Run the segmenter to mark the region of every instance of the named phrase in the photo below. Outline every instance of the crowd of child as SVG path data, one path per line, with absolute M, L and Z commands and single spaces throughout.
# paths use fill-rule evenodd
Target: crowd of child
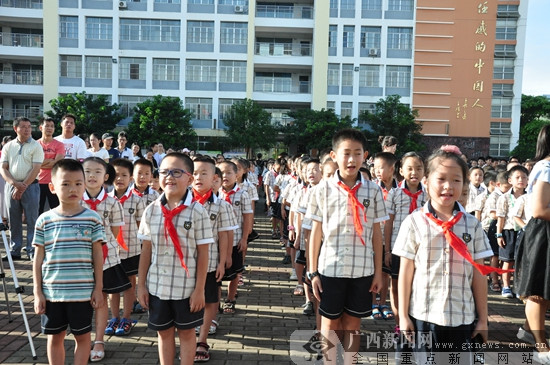
M 42 315 L 42 331 L 48 335 L 48 357 L 51 363 L 64 363 L 64 335 L 68 325 L 75 337 L 75 363 L 98 362 L 105 357 L 105 335 L 129 335 L 133 325 L 131 313 L 148 310 L 148 327 L 158 332 L 160 362 L 170 364 L 176 356 L 175 335 L 179 336 L 181 364 L 209 361 L 210 355 L 207 335 L 217 332 L 216 314 L 220 305 L 224 314 L 236 313 L 237 287 L 243 283 L 244 264 L 249 241 L 257 237 L 253 228 L 258 189 L 265 191 L 266 207 L 272 222 L 272 239 L 278 239 L 285 252 L 283 264 L 292 264 L 290 280 L 297 280 L 293 295 L 304 296 L 303 314 L 316 316 L 317 339 L 343 344 L 343 361 L 351 362 L 360 342 L 348 333 L 359 331 L 362 316 L 395 321 L 396 338 L 412 343 L 413 332 L 432 332 L 433 340 L 456 344 L 460 348 L 477 336 L 486 342 L 488 321 L 486 277 L 492 290 L 507 298 L 514 297 L 511 278 L 522 232 L 533 216 L 529 199 L 524 195 L 531 166 L 512 161 L 506 166 L 467 162 L 455 146 L 443 146 L 425 160 L 415 152 L 405 153 L 399 161 L 395 156 L 396 139 L 387 138 L 382 142 L 386 149 L 367 162 L 367 143 L 362 132 L 346 128 L 334 134 L 332 147 L 318 157 L 281 157 L 262 167 L 243 159 L 228 160 L 177 152 L 162 155 L 156 164 L 145 158 L 87 157 L 81 162 L 69 158 L 58 161 L 52 167 L 50 189 L 59 197 L 59 206 L 42 214 L 36 222 L 34 270 L 35 311 Z M 521 340 L 542 342 L 528 322 L 518 333 Z M 222 281 L 228 281 L 226 299 L 221 301 Z M 547 349 L 543 347 L 536 352 L 537 359 L 544 361 Z M 95 310 L 95 339 L 91 343 L 92 317 Z M 430 349 L 425 344 L 414 348 L 419 354 Z M 159 189 L 152 183 L 157 172 Z

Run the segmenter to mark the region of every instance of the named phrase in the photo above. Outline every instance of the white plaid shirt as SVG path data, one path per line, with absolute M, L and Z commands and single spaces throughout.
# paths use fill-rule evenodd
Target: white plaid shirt
M 482 185 L 481 185 L 477 188 L 471 183 L 470 182 L 469 187 L 468 200 L 465 208 L 467 212 L 471 212 L 475 211 L 475 203 L 476 197 L 485 193 L 486 192 L 486 188 Z
M 412 284 L 409 310 L 409 314 L 416 319 L 433 323 L 438 325 L 452 327 L 472 323 L 475 318 L 475 304 L 472 289 L 474 267 L 452 248 L 447 241 L 441 228 L 434 222 L 429 219 L 426 214 L 432 209 L 428 202 L 421 208 L 406 217 L 402 224 L 393 250 L 394 254 L 414 261 L 415 269 Z M 464 213 L 462 218 L 453 226 L 452 231 L 459 237 L 464 240 L 474 260 L 490 257 L 493 253 L 479 221 L 457 204 L 458 209 Z M 455 209 L 454 215 L 459 212 Z
M 96 208 L 98 214 L 102 219 L 103 225 L 105 229 L 106 243 L 108 249 L 108 253 L 103 264 L 103 271 L 120 263 L 120 257 L 119 253 L 120 247 L 110 227 L 120 227 L 124 226 L 124 222 L 123 209 L 120 203 L 114 198 L 108 195 L 105 200 L 98 204 Z M 85 191 L 81 205 L 86 208 L 91 209 L 90 205 L 83 201 L 91 199 L 86 191 Z M 103 199 L 107 193 L 103 188 L 96 199 L 99 200 Z
M 146 190 L 141 194 L 141 198 L 143 202 L 144 207 L 146 207 L 154 201 L 161 195 L 151 187 L 150 186 L 146 188 Z M 140 196 L 134 190 L 133 192 L 134 194 Z M 137 189 L 134 184 L 133 188 Z
M 490 216 L 490 211 L 489 204 L 487 203 L 491 194 L 484 193 L 477 196 L 475 200 L 474 209 L 476 211 L 481 211 L 481 218 L 480 220 L 482 224 L 483 229 L 487 232 L 488 231 L 493 220 Z M 494 207 L 493 211 L 496 211 L 496 200 L 494 200 Z
M 264 186 L 268 186 L 268 191 L 271 202 L 276 202 L 277 196 L 278 198 L 278 193 L 274 191 L 275 181 L 279 174 L 272 170 L 270 170 L 266 172 L 264 180 Z
M 391 237 L 391 248 L 393 248 L 401 225 L 403 221 L 409 214 L 409 207 L 412 202 L 412 198 L 405 194 L 404 190 L 405 186 L 404 184 L 403 187 L 399 187 L 391 190 L 387 196 L 386 207 L 388 214 L 394 215 L 393 227 Z M 428 195 L 420 183 L 419 187 L 422 191 L 417 199 L 417 208 L 422 207 L 428 199 Z
M 508 192 L 499 197 L 497 201 L 497 206 L 496 213 L 497 217 L 504 217 L 505 221 L 503 229 L 506 230 L 514 230 L 518 231 L 520 228 L 516 223 L 514 219 L 516 209 L 515 208 L 515 204 L 517 200 L 514 195 L 513 189 L 510 189 Z
M 255 186 L 248 180 L 244 180 L 244 182 L 239 184 L 240 189 L 245 190 L 248 194 L 252 202 L 253 201 L 257 201 L 260 199 L 259 198 L 256 186 Z
M 364 180 L 360 173 L 358 177 L 362 185 L 357 192 L 357 199 L 364 205 L 367 218 L 367 222 L 361 221 L 363 225 L 363 238 L 366 244 L 363 245 L 355 229 L 354 224 L 352 207 L 348 200 L 348 193 L 338 185 L 339 177 L 338 170 L 333 177 L 328 180 L 320 182 L 311 193 L 311 197 L 305 217 L 322 223 L 323 241 L 319 255 L 318 270 L 321 274 L 331 277 L 356 278 L 374 275 L 374 253 L 372 244 L 373 230 L 373 223 L 379 223 L 388 219 L 381 190 L 379 186 L 370 181 Z
M 141 243 L 138 239 L 137 235 L 138 229 L 138 222 L 140 222 L 145 207 L 142 198 L 132 192 L 132 187 L 130 186 L 125 194 L 125 195 L 129 194 L 129 197 L 122 205 L 124 213 L 124 220 L 125 224 L 122 228 L 122 234 L 125 243 L 128 248 L 128 251 L 124 250 L 120 250 L 119 252 L 121 259 L 124 259 L 139 255 L 141 252 Z M 107 195 L 115 198 L 115 189 Z
M 192 201 L 192 194 L 188 191 L 181 202 L 188 207 L 172 219 L 178 233 L 185 263 L 189 272 L 189 276 L 182 266 L 179 257 L 169 236 L 165 238 L 164 218 L 161 205 L 165 204 L 164 193 L 144 210 L 139 230 L 139 239 L 152 241 L 152 257 L 146 280 L 146 284 L 150 294 L 154 295 L 163 300 L 178 300 L 190 297 L 196 285 L 197 255 L 197 245 L 210 244 L 214 242 L 209 216 L 201 204 Z
M 243 235 L 243 214 L 254 214 L 251 205 L 251 201 L 246 191 L 243 190 L 238 187 L 237 183 L 234 188 L 235 193 L 230 196 L 231 203 L 235 216 L 237 229 L 235 229 L 233 237 L 234 235 L 233 247 L 237 246 Z M 225 200 L 226 195 L 224 189 L 220 187 L 219 192 L 219 198 Z
M 517 198 L 515 202 L 513 215 L 520 218 L 527 224 L 532 217 L 532 211 L 531 202 L 532 194 L 525 194 Z

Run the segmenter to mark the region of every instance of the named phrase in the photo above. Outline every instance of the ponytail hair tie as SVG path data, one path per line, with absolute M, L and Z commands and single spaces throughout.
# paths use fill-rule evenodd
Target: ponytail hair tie
M 440 150 L 444 151 L 444 152 L 456 154 L 456 155 L 461 156 L 462 154 L 459 148 L 455 145 L 442 145 L 440 148 Z

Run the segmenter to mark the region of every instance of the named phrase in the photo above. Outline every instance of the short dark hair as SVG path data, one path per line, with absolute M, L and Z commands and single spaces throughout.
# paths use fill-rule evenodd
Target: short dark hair
M 201 162 L 211 164 L 214 171 L 215 173 L 216 169 L 216 164 L 214 160 L 211 157 L 202 155 L 196 155 L 192 162 L 196 163 Z
M 123 137 L 127 138 L 127 133 L 124 131 L 122 131 L 118 133 L 118 138 Z
M 506 171 L 502 171 L 497 174 L 496 181 L 501 184 L 507 184 L 508 182 L 508 172 Z
M 362 132 L 356 129 L 350 128 L 346 128 L 336 132 L 332 139 L 332 151 L 336 151 L 339 145 L 342 141 L 347 140 L 355 141 L 361 143 L 364 151 L 368 150 L 367 146 L 367 142 L 366 138 Z
M 497 178 L 497 173 L 494 171 L 487 171 L 484 175 L 484 183 L 487 187 L 490 183 L 491 182 L 496 182 Z
M 58 170 L 74 172 L 80 171 L 84 177 L 84 170 L 82 165 L 79 161 L 72 159 L 61 159 L 56 162 L 53 166 L 51 172 L 52 177 L 56 176 L 56 174 Z
M 380 159 L 392 166 L 395 166 L 396 161 L 397 163 L 397 158 L 393 153 L 387 152 L 378 152 L 374 157 L 374 159 Z
M 39 125 L 43 125 L 47 122 L 51 122 L 55 124 L 55 120 L 52 118 L 48 116 L 43 116 L 45 117 L 41 117 L 39 121 Z
M 186 168 L 186 171 L 191 174 L 194 172 L 194 166 L 193 162 L 189 156 L 180 152 L 171 152 L 164 156 L 163 160 L 168 157 L 173 157 L 178 159 L 183 162 Z
M 91 156 L 83 160 L 82 165 L 83 165 L 87 162 L 94 162 L 100 164 L 104 169 L 107 174 L 108 170 L 108 167 L 106 162 L 101 158 L 95 156 Z
M 223 161 L 218 164 L 218 166 L 220 166 L 224 164 L 227 164 L 231 166 L 235 173 L 237 173 L 238 169 L 237 165 L 234 162 L 226 160 L 227 161 Z
M 66 118 L 68 117 L 73 119 L 74 122 L 76 122 L 76 117 L 75 115 L 70 113 L 67 113 L 62 116 L 61 121 L 62 121 Z
M 134 166 L 138 165 L 142 165 L 150 167 L 152 173 L 154 169 L 153 163 L 150 161 L 144 158 L 140 158 L 133 162 Z
M 131 176 L 133 173 L 133 169 L 134 165 L 133 164 L 130 160 L 123 158 L 118 158 L 111 161 L 110 160 L 110 164 L 114 167 L 120 167 L 127 168 Z
M 21 122 L 29 122 L 30 124 L 30 120 L 28 118 L 24 117 L 18 117 L 13 120 L 13 127 L 18 127 Z
M 378 141 L 380 143 L 381 147 L 387 147 L 392 146 L 397 144 L 398 142 L 397 138 L 393 136 L 379 136 Z
M 521 165 L 516 165 L 514 166 L 508 170 L 508 179 L 513 173 L 518 171 L 523 173 L 528 176 L 529 174 L 528 170 L 523 166 Z

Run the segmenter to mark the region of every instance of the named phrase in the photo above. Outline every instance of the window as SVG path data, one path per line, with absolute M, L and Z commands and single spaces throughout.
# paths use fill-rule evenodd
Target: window
M 494 54 L 496 58 L 515 58 L 516 56 L 515 45 L 509 44 L 495 44 L 495 47 Z
M 141 103 L 151 98 L 147 96 L 128 96 L 120 95 L 119 98 L 119 104 L 121 107 L 121 113 L 125 116 L 130 117 L 134 115 L 136 106 Z
M 216 82 L 216 60 L 187 60 L 186 67 L 186 81 L 191 82 Z
M 371 113 L 375 111 L 376 107 L 376 104 L 374 103 L 359 103 L 358 108 L 359 115 L 360 114 L 364 112 L 368 112 Z
M 70 78 L 82 78 L 82 56 L 78 56 L 60 55 L 60 76 Z
M 333 110 L 334 112 L 335 108 L 335 102 L 333 101 L 327 101 L 327 110 Z
M 414 0 L 389 0 L 388 6 L 388 10 L 393 11 L 406 11 L 408 12 L 413 10 L 413 8 Z
M 347 117 L 351 118 L 352 114 L 352 102 L 342 102 L 341 105 L 341 110 L 340 117 L 343 118 Z
M 339 64 L 329 64 L 328 67 L 328 71 L 327 80 L 328 86 L 339 86 L 340 84 L 340 68 Z
M 330 5 L 329 3 L 330 9 L 336 9 L 337 11 L 338 7 L 338 0 L 330 0 Z
M 221 121 L 222 120 L 226 118 L 233 104 L 242 101 L 238 99 L 219 99 L 218 106 L 218 117 Z
M 112 57 L 86 56 L 85 60 L 86 72 L 86 78 L 97 79 L 112 79 Z
M 510 147 L 510 136 L 490 136 L 490 148 L 489 152 L 490 156 L 499 157 L 505 157 L 509 155 Z
M 517 19 L 497 19 L 496 24 L 496 40 L 515 40 L 517 36 Z
M 292 91 L 292 73 L 270 72 L 256 72 L 254 86 L 256 91 L 265 92 L 288 93 Z
M 501 18 L 502 17 L 510 17 L 515 18 L 519 17 L 519 6 L 517 5 L 498 5 L 497 10 L 497 17 Z
M 496 135 L 505 135 L 509 136 L 512 135 L 511 130 L 511 123 L 507 122 L 491 122 L 490 125 L 490 134 L 491 136 Z
M 204 120 L 212 120 L 212 98 L 186 98 L 186 108 L 190 110 L 193 114 L 193 119 Z
M 181 2 L 181 0 L 154 0 L 155 3 L 161 3 L 176 4 L 180 4 Z
M 375 11 L 380 11 L 382 8 L 382 0 L 362 0 L 362 10 Z
M 124 80 L 145 80 L 146 76 L 146 58 L 132 58 L 120 57 L 119 75 L 119 79 Z
M 498 80 L 507 79 L 514 79 L 514 60 L 508 59 L 495 59 L 494 62 L 493 78 Z
M 386 88 L 410 88 L 411 66 L 387 66 L 386 75 Z
M 213 44 L 214 26 L 214 22 L 210 21 L 188 21 L 187 26 L 187 42 L 190 43 L 209 44 Z
M 380 87 L 380 65 L 360 65 L 359 76 L 359 87 Z
M 165 42 L 180 42 L 180 21 L 174 20 L 163 20 L 141 19 L 120 19 L 120 40 L 127 41 L 142 41 Z
M 78 16 L 60 16 L 60 38 L 71 39 L 78 39 Z
M 246 61 L 220 61 L 220 82 L 229 83 L 246 83 Z
M 179 81 L 180 75 L 180 59 L 160 59 L 153 59 L 153 80 L 158 81 Z
M 246 0 L 218 0 L 218 4 L 221 5 L 237 5 L 244 6 L 248 5 L 248 1 Z
M 343 37 L 343 48 L 354 48 L 354 26 L 344 26 Z
M 381 41 L 381 27 L 372 27 L 362 26 L 361 28 L 360 43 L 360 47 L 364 49 L 374 49 L 379 50 Z
M 113 36 L 113 22 L 111 18 L 86 17 L 86 39 L 101 40 L 112 40 Z
M 221 44 L 247 45 L 247 31 L 248 25 L 247 23 L 227 22 L 221 22 Z
M 387 48 L 397 50 L 408 50 L 412 49 L 412 28 L 388 27 L 388 44 Z
M 512 98 L 493 98 L 491 104 L 491 118 L 512 118 Z
M 493 88 L 492 93 L 493 96 L 510 97 L 513 97 L 513 84 L 493 84 Z
M 214 4 L 214 0 L 188 0 L 188 3 L 191 4 L 209 5 L 213 5 Z
M 342 86 L 353 86 L 353 81 L 354 65 L 352 64 L 343 64 L 342 67 Z
M 330 25 L 329 28 L 329 47 L 337 47 L 337 26 L 335 25 Z
M 355 10 L 355 0 L 340 0 L 340 8 L 343 10 Z

